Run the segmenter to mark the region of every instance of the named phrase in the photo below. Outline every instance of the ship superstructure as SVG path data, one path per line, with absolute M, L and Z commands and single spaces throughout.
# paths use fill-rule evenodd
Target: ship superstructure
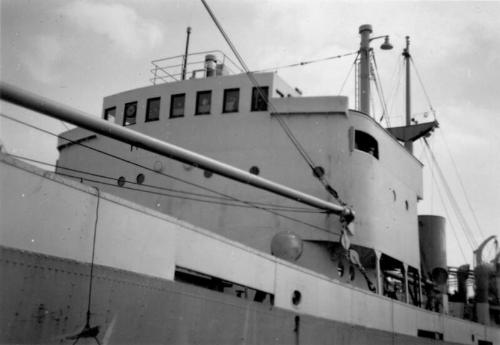
M 201 68 L 186 69 L 189 54 L 184 55 L 180 78 L 155 61 L 153 85 L 105 97 L 102 118 L 112 124 L 98 133 L 78 127 L 60 135 L 58 146 L 60 153 L 55 177 L 43 173 L 7 157 L 1 157 L 6 181 L 21 173 L 23 183 L 9 184 L 4 191 L 14 200 L 7 209 L 2 227 L 11 229 L 3 247 L 7 276 L 20 280 L 13 267 L 27 260 L 44 262 L 23 269 L 21 273 L 47 289 L 51 278 L 64 282 L 56 293 L 39 293 L 38 316 L 25 324 L 39 323 L 41 338 L 75 329 L 75 318 L 84 317 L 86 282 L 95 296 L 87 309 L 87 321 L 83 331 L 58 340 L 91 338 L 119 342 L 170 343 L 332 343 L 354 344 L 371 343 L 430 343 L 429 338 L 451 344 L 492 344 L 500 339 L 499 329 L 449 316 L 444 224 L 443 217 L 417 214 L 417 203 L 422 197 L 422 163 L 397 141 L 415 132 L 415 127 L 387 130 L 371 117 L 362 95 L 362 111 L 349 109 L 346 96 L 305 97 L 273 73 L 230 73 L 226 55 L 208 52 Z M 102 133 L 120 126 L 159 140 L 168 142 L 251 174 L 354 211 L 355 219 L 347 227 L 341 213 L 325 212 L 226 178 L 209 169 L 200 169 L 197 162 L 180 161 L 149 151 L 142 142 L 111 139 Z M 38 339 L 31 325 L 26 338 L 16 338 L 24 316 L 5 314 L 7 339 Z M 369 53 L 371 26 L 360 26 L 362 41 L 360 54 Z M 480 322 L 497 323 L 498 313 L 487 305 Z M 297 152 L 297 146 L 290 145 L 290 133 L 315 164 L 311 167 Z M 77 295 L 79 311 L 64 311 L 58 297 L 67 298 L 71 310 Z M 50 230 L 51 240 L 34 237 L 37 225 Z M 360 94 L 369 93 L 369 82 L 361 69 Z M 24 219 L 18 209 L 42 207 L 30 218 Z M 25 316 L 34 312 L 27 306 L 9 305 L 8 311 L 20 309 Z M 434 126 L 418 127 L 410 142 L 427 132 Z M 52 272 L 32 274 L 56 266 L 62 273 L 59 279 Z M 63 209 L 62 222 L 43 215 L 54 214 Z M 459 305 L 452 308 L 458 317 L 463 315 Z M 29 200 L 19 189 L 33 191 Z M 84 273 L 89 263 L 96 275 Z M 72 317 L 61 330 L 61 319 Z M 283 121 L 290 132 L 283 131 Z

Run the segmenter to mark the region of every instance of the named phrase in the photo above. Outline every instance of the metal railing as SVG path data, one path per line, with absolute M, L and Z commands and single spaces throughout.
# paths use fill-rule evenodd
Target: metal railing
M 241 67 L 238 65 L 220 50 L 212 50 L 208 51 L 204 51 L 188 54 L 186 66 L 186 79 L 206 78 L 205 56 L 209 54 L 216 56 L 218 65 L 221 65 L 225 75 L 244 73 Z M 184 62 L 185 55 L 179 55 L 175 56 L 150 61 L 154 68 L 149 69 L 152 75 L 150 79 L 153 85 L 161 83 L 173 82 L 182 80 L 182 69 Z

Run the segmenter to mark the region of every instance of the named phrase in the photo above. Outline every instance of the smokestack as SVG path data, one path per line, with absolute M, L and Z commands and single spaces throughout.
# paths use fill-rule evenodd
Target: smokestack
M 418 215 L 419 231 L 419 238 L 421 258 L 422 265 L 426 274 L 430 274 L 432 278 L 432 281 L 438 285 L 442 285 L 446 284 L 448 276 L 447 268 L 446 247 L 445 224 L 445 218 L 437 215 Z

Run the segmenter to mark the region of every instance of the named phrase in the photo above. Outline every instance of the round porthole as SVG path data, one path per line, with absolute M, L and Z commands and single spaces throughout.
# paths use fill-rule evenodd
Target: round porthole
M 300 291 L 296 290 L 295 289 L 292 295 L 292 304 L 294 305 L 298 305 L 301 301 L 301 295 Z
M 249 171 L 250 173 L 255 175 L 259 175 L 260 171 L 260 169 L 256 166 L 252 166 Z
M 212 172 L 208 170 L 204 170 L 204 175 L 206 178 L 210 178 L 213 174 Z
M 126 180 L 123 176 L 120 176 L 117 180 L 117 184 L 121 187 L 125 184 Z
M 144 174 L 140 173 L 142 174 L 138 174 L 136 178 L 137 185 L 138 184 L 143 184 L 145 179 L 145 178 Z

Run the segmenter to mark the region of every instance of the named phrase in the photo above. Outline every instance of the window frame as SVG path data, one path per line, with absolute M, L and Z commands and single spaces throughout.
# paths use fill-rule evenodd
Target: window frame
M 132 101 L 134 102 L 129 102 L 125 103 L 124 108 L 123 114 L 123 118 L 122 125 L 125 126 L 129 126 L 137 124 L 137 119 L 138 105 L 138 101 Z M 134 122 L 132 123 L 127 124 L 127 118 L 131 118 L 132 117 L 128 117 L 126 113 L 127 112 L 127 108 L 132 105 L 135 105 L 135 111 L 133 119 L 134 119 Z
M 354 134 L 354 149 L 359 151 L 364 152 L 372 156 L 378 160 L 380 159 L 378 142 L 376 138 L 370 134 L 364 131 L 355 129 Z M 373 152 L 370 151 L 370 148 L 373 148 Z
M 116 106 L 112 106 L 104 109 L 103 118 L 106 121 L 110 121 L 109 116 L 109 112 L 112 110 L 114 110 L 113 118 L 113 122 L 117 121 L 116 120 L 116 113 L 117 108 Z
M 178 94 L 172 94 L 170 98 L 170 105 L 169 118 L 180 118 L 185 116 L 186 95 L 186 93 L 180 93 Z M 183 105 L 182 110 L 183 110 L 181 115 L 175 115 L 173 114 L 174 106 L 174 99 L 181 96 L 183 97 Z
M 251 112 L 262 111 L 268 111 L 269 90 L 269 86 L 261 86 L 257 87 L 253 87 L 252 90 L 251 108 L 250 109 Z M 262 94 L 257 91 L 257 89 L 261 89 L 265 93 L 266 97 L 267 98 L 263 100 L 265 107 L 265 109 L 261 109 L 257 107 L 259 98 Z
M 155 97 L 151 98 L 148 98 L 147 100 L 146 111 L 145 122 L 150 122 L 157 121 L 160 119 L 161 105 L 161 97 Z M 157 118 L 150 118 L 150 106 L 153 101 L 158 101 L 158 111 Z
M 235 113 L 239 112 L 239 106 L 240 92 L 240 88 L 232 88 L 228 89 L 224 89 L 223 102 L 223 106 L 222 113 Z M 226 108 L 226 104 L 228 93 L 230 93 L 231 92 L 237 92 L 237 94 L 235 110 L 227 110 Z
M 195 116 L 204 115 L 209 115 L 211 114 L 212 104 L 212 90 L 207 90 L 205 91 L 198 91 L 196 95 Z M 207 95 L 211 96 L 209 98 L 210 102 L 209 103 L 209 107 L 208 112 L 200 112 L 199 109 L 200 96 L 204 96 L 202 95 Z

